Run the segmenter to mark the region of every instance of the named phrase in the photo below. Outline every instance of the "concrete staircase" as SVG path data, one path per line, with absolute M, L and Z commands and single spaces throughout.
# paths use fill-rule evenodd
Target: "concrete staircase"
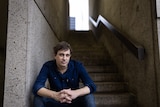
M 71 31 L 69 36 L 68 41 L 71 45 L 73 49 L 73 53 L 72 58 L 78 60 L 80 60 L 85 66 L 91 77 L 94 81 L 97 86 L 97 92 L 93 95 L 95 95 L 96 106 L 99 107 L 136 107 L 136 104 L 135 97 L 132 93 L 128 92 L 127 87 L 127 83 L 123 81 L 123 77 L 118 73 L 116 68 L 114 64 L 112 63 L 111 58 L 110 58 L 108 53 L 105 49 L 100 43 L 96 42 L 93 36 L 91 31 Z

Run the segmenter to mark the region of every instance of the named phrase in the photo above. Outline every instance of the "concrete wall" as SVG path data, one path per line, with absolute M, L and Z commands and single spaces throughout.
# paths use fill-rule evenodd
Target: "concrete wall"
M 158 80 L 159 76 L 157 76 L 159 73 L 159 65 L 158 44 L 157 34 L 156 31 L 157 31 L 155 15 L 155 0 L 97 0 L 89 0 L 92 5 L 90 9 L 93 9 L 90 14 L 92 16 L 95 18 L 100 14 L 101 15 L 107 19 L 121 31 L 125 34 L 127 34 L 125 36 L 133 41 L 140 43 L 145 49 L 145 59 L 140 61 L 112 34 L 107 30 L 102 27 L 101 29 L 102 31 L 99 41 L 103 42 L 110 54 L 116 65 L 118 66 L 119 70 L 124 76 L 125 81 L 128 82 L 129 90 L 134 93 L 136 94 L 137 98 L 138 107 L 157 107 L 159 102 L 158 100 L 159 96 L 159 89 Z M 94 12 L 95 9 L 95 14 Z
M 37 6 L 33 0 L 9 0 L 9 15 L 8 24 L 7 45 L 6 63 L 5 76 L 5 83 L 4 98 L 4 102 L 3 107 L 31 107 L 32 98 L 32 94 L 31 91 L 33 83 L 41 67 L 44 62 L 53 58 L 52 49 L 52 48 L 58 41 L 58 39 L 56 38 L 54 33 L 47 22 Z
M 60 40 L 65 40 L 63 39 L 67 38 L 68 31 L 69 27 L 68 20 L 69 13 L 68 8 L 69 10 L 68 3 L 69 3 L 68 0 L 35 0 L 38 5 L 43 13 L 47 19 L 48 23 L 49 22 L 51 26 L 54 30 L 56 35 Z

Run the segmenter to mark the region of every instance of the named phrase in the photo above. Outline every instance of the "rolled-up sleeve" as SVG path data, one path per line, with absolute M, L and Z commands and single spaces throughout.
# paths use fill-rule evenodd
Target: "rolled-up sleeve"
M 82 64 L 83 63 L 79 63 L 78 70 L 80 74 L 80 77 L 84 85 L 84 86 L 88 86 L 90 90 L 90 93 L 92 93 L 96 91 L 96 85 L 95 84 L 89 75 L 85 68 Z
M 39 75 L 37 77 L 37 79 L 36 79 L 34 84 L 33 87 L 32 91 L 34 95 L 37 95 L 38 90 L 43 87 L 45 87 L 45 85 L 47 78 L 48 73 L 48 69 L 47 65 L 44 64 L 40 71 Z

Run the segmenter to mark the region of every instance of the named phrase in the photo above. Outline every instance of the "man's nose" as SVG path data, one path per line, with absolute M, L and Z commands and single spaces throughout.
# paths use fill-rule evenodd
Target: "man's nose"
M 68 57 L 65 55 L 63 55 L 63 59 L 66 59 Z

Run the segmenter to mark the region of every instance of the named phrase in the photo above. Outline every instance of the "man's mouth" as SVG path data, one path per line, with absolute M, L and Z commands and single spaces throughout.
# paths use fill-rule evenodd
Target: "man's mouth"
M 66 64 L 68 62 L 61 62 L 62 64 Z

